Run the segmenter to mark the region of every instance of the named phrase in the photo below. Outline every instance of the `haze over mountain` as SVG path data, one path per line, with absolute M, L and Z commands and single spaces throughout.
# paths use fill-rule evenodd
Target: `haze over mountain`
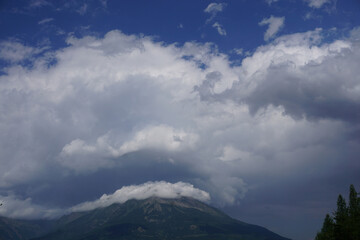
M 85 239 L 89 240 L 132 239 L 160 239 L 178 239 L 201 240 L 224 239 L 241 240 L 245 239 L 250 240 L 287 240 L 287 238 L 282 237 L 262 227 L 245 223 L 231 218 L 222 212 L 199 201 L 188 197 L 184 197 L 173 199 L 167 199 L 155 197 L 151 197 L 143 200 L 129 200 L 122 204 L 115 203 L 107 207 L 99 208 L 90 211 L 76 212 L 66 215 L 55 221 L 44 221 L 40 222 L 32 221 L 19 221 L 4 219 L 0 222 L 0 239 L 15 240 L 23 240 L 27 239 L 38 240 L 78 240 Z

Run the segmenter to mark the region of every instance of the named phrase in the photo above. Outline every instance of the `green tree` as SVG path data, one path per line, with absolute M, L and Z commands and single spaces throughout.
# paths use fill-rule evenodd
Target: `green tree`
M 348 208 L 347 208 L 345 199 L 340 195 L 338 196 L 337 205 L 337 209 L 334 215 L 335 215 L 335 230 L 334 234 L 336 240 L 342 240 L 349 239 L 348 222 Z
M 320 233 L 318 233 L 315 239 L 316 240 L 335 240 L 334 231 L 334 221 L 330 215 L 328 214 L 327 214 L 324 221 L 323 226 Z
M 360 199 L 356 196 L 358 195 L 353 185 L 350 185 L 349 202 L 349 206 L 348 210 L 349 216 L 348 223 L 350 236 L 350 240 L 360 240 Z
M 337 204 L 337 208 L 332 217 L 328 214 L 326 216 L 321 231 L 317 235 L 315 240 L 360 240 L 360 200 L 354 186 L 350 184 L 349 199 L 349 205 L 347 206 L 346 202 L 342 195 L 338 196 Z

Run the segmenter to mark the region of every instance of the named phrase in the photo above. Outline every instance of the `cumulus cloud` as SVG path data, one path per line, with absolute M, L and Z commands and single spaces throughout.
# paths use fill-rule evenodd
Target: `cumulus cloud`
M 80 139 L 76 139 L 65 145 L 61 152 L 60 162 L 65 166 L 78 171 L 84 171 L 97 169 L 101 167 L 109 167 L 113 166 L 113 161 L 109 160 L 109 158 L 117 158 L 125 154 L 141 150 L 148 150 L 179 151 L 194 148 L 195 144 L 198 139 L 198 135 L 175 129 L 169 126 L 163 125 L 157 126 L 149 126 L 135 133 L 133 139 L 119 144 L 116 143 L 116 137 L 112 136 L 113 134 L 108 133 L 102 136 L 98 137 L 94 144 L 89 144 Z
M 223 148 L 223 152 L 219 159 L 222 161 L 231 161 L 239 159 L 246 160 L 251 159 L 250 153 L 239 150 L 231 146 L 226 146 Z
M 1 54 L 15 63 L 7 69 L 7 74 L 1 76 L 1 95 L 2 111 L 6 111 L 1 121 L 1 128 L 4 134 L 1 140 L 2 158 L 2 184 L 7 186 L 42 176 L 39 172 L 47 168 L 57 169 L 51 166 L 58 163 L 70 169 L 93 171 L 114 166 L 114 159 L 122 154 L 143 149 L 153 149 L 180 153 L 186 151 L 190 151 L 199 138 L 192 117 L 195 112 L 193 102 L 197 97 L 194 86 L 199 85 L 209 71 L 200 68 L 199 63 L 209 66 L 210 71 L 222 71 L 229 68 L 224 55 L 212 53 L 211 46 L 188 43 L 181 48 L 154 42 L 149 38 L 123 34 L 118 31 L 111 31 L 102 38 L 86 37 L 79 39 L 72 37 L 67 39 L 68 47 L 36 59 L 33 70 L 16 63 L 22 59 L 20 54 Z M 224 73 L 226 80 L 214 85 L 214 92 L 222 91 L 232 85 L 237 76 L 232 71 Z M 8 44 L 3 44 L 1 51 L 8 52 Z M 182 56 L 192 56 L 191 60 L 185 60 Z M 48 66 L 48 61 L 56 61 L 54 65 Z M 4 159 L 12 159 L 9 163 Z
M 281 185 L 283 176 L 294 185 L 304 183 L 304 173 L 309 181 L 322 179 L 323 182 L 334 175 L 352 176 L 348 172 L 360 169 L 357 159 L 360 153 L 358 131 L 360 94 L 358 61 L 360 63 L 359 29 L 354 29 L 349 38 L 327 42 L 322 40 L 323 29 L 281 36 L 262 46 L 243 59 L 241 65 L 233 65 L 228 56 L 209 43 L 163 44 L 145 36 L 127 35 L 119 31 L 112 31 L 101 37 L 87 36 L 80 38 L 72 36 L 67 39 L 67 46 L 32 59 L 32 68 L 23 65 L 19 55 L 3 54 L 11 64 L 0 77 L 0 179 L 0 190 L 11 188 L 25 196 L 40 196 L 31 189 L 40 182 L 55 183 L 60 190 L 53 195 L 68 196 L 69 184 L 73 187 L 73 193 L 85 198 L 80 201 L 70 199 L 67 207 L 102 194 L 105 184 L 111 192 L 126 184 L 162 180 L 173 182 L 184 181 L 192 183 L 210 194 L 214 204 L 233 204 L 239 202 L 248 190 L 260 186 L 265 189 L 261 199 L 268 200 L 270 186 L 274 189 Z M 79 186 L 76 182 L 88 182 L 101 175 L 104 184 L 94 184 L 91 190 Z M 51 199 L 50 188 L 39 191 L 44 199 Z M 4 44 L 0 51 L 8 52 L 8 45 Z M 300 198 L 307 194 L 293 193 Z M 309 165 L 313 166 L 314 171 L 307 170 Z M 33 205 L 38 204 L 33 197 Z M 121 181 L 112 181 L 121 177 Z
M 316 8 L 321 8 L 323 5 L 331 2 L 331 0 L 303 0 L 308 3 L 309 7 Z
M 357 70 L 354 64 L 358 60 L 357 47 L 353 45 L 350 41 L 338 41 L 328 44 L 316 45 L 321 37 L 320 34 L 320 29 L 306 33 L 284 36 L 276 39 L 274 43 L 258 49 L 252 56 L 243 61 L 243 66 L 247 77 L 250 77 L 252 86 L 246 90 L 239 85 L 238 91 L 247 91 L 248 97 L 245 98 L 253 112 L 263 107 L 272 104 L 276 106 L 283 106 L 286 113 L 296 118 L 308 117 L 310 119 L 324 119 L 328 118 L 354 122 L 358 121 L 359 116 L 350 109 L 354 109 L 359 103 L 357 94 L 355 93 L 358 86 L 356 74 Z M 351 76 L 346 76 L 350 68 Z M 256 79 L 261 80 L 259 84 Z
M 0 44 L 0 59 L 2 59 L 11 63 L 16 63 L 29 59 L 35 55 L 44 51 L 46 49 L 42 48 L 39 48 L 27 46 L 23 45 L 23 44 L 16 40 L 12 41 L 1 41 Z
M 222 25 L 217 22 L 215 22 L 212 26 L 217 30 L 220 35 L 225 36 L 226 36 L 226 31 L 223 27 Z
M 208 22 L 213 20 L 219 12 L 222 12 L 226 6 L 226 4 L 224 3 L 210 3 L 204 10 L 205 13 L 207 13 L 211 15 L 209 19 L 206 21 Z
M 102 195 L 99 199 L 91 202 L 85 202 L 71 208 L 72 211 L 88 211 L 97 208 L 110 206 L 111 204 L 118 203 L 123 203 L 130 199 L 135 199 L 139 200 L 146 199 L 150 197 L 170 198 L 191 197 L 197 199 L 201 201 L 209 201 L 210 197 L 209 193 L 196 188 L 191 184 L 182 182 L 178 182 L 173 184 L 168 182 L 159 181 L 157 182 L 149 182 L 139 185 L 125 186 L 111 194 L 107 195 L 107 194 Z
M 284 25 L 285 17 L 278 17 L 270 16 L 269 18 L 265 18 L 260 22 L 259 23 L 260 26 L 263 26 L 268 25 L 268 28 L 264 35 L 264 40 L 267 41 L 275 36 L 278 32 Z
M 168 126 L 160 125 L 161 126 L 148 127 L 140 131 L 135 134 L 134 139 L 124 143 L 120 148 L 120 152 L 125 153 L 136 151 L 142 149 L 163 149 L 169 151 L 176 151 L 188 148 L 192 148 L 196 142 L 198 138 L 195 134 L 187 133 L 182 130 L 177 130 L 173 128 Z

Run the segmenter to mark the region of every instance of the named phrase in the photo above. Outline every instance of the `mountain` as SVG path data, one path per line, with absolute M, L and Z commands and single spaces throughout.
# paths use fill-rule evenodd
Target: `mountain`
M 149 240 L 153 239 L 174 240 L 213 240 L 217 239 L 230 240 L 289 240 L 262 227 L 245 223 L 231 218 L 222 212 L 201 202 L 191 198 L 184 197 L 177 199 L 166 199 L 153 197 L 143 200 L 130 200 L 122 204 L 114 204 L 108 207 L 100 208 L 86 212 L 78 212 L 67 215 L 60 218 L 49 232 L 41 237 L 32 238 L 32 240 L 123 240 Z
M 54 227 L 55 221 L 41 220 L 18 220 L 2 217 L 0 217 L 0 240 L 25 240 L 44 235 L 48 232 Z

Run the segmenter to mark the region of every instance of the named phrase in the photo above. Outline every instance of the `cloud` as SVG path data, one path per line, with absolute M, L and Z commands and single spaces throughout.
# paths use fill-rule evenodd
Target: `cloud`
M 146 36 L 128 35 L 116 30 L 99 37 L 85 36 L 78 38 L 71 36 L 66 40 L 67 45 L 57 50 L 47 49 L 41 54 L 28 53 L 31 66 L 22 63 L 22 57 L 12 57 L 0 78 L 0 185 L 1 193 L 10 189 L 21 199 L 31 198 L 31 205 L 41 206 L 45 203 L 65 209 L 91 199 L 95 199 L 105 192 L 113 192 L 125 185 L 139 184 L 147 181 L 188 182 L 211 194 L 212 204 L 220 206 L 246 202 L 247 197 L 260 204 L 270 204 L 275 194 L 282 202 L 293 196 L 300 205 L 307 201 L 306 190 L 317 190 L 314 183 L 323 183 L 322 187 L 334 187 L 329 179 L 339 179 L 335 191 L 357 178 L 360 167 L 358 159 L 360 146 L 358 112 L 360 99 L 358 62 L 360 62 L 359 29 L 355 28 L 347 38 L 324 42 L 326 30 L 316 29 L 312 31 L 281 36 L 259 47 L 243 58 L 241 64 L 233 65 L 228 55 L 221 52 L 211 43 L 164 44 Z M 319 193 L 319 202 L 327 202 L 329 198 Z M 8 45 L 4 44 L 0 51 L 8 51 Z M 305 187 L 310 181 L 312 189 Z M 22 49 L 23 45 L 13 48 Z
M 285 36 L 276 39 L 274 43 L 264 48 L 260 48 L 250 57 L 243 61 L 244 70 L 246 69 L 246 76 L 251 78 L 252 88 L 246 90 L 241 87 L 235 91 L 245 91 L 250 90 L 248 97 L 245 98 L 250 107 L 251 111 L 256 111 L 265 106 L 271 104 L 284 107 L 285 113 L 297 119 L 304 117 L 311 119 L 329 119 L 340 120 L 348 122 L 358 122 L 359 116 L 351 110 L 357 107 L 359 103 L 357 94 L 358 85 L 353 76 L 356 75 L 357 70 L 354 64 L 358 60 L 357 47 L 354 47 L 350 41 L 338 41 L 328 44 L 316 45 L 320 38 L 320 34 L 321 30 L 316 30 L 302 34 L 297 34 Z M 348 77 L 345 72 L 351 73 Z M 254 79 L 260 79 L 261 83 Z M 253 66 L 259 66 L 254 69 Z M 349 52 L 350 48 L 352 53 Z
M 225 146 L 223 149 L 223 154 L 221 155 L 219 159 L 222 161 L 231 161 L 239 159 L 246 160 L 251 159 L 250 153 L 246 152 L 244 152 L 235 148 L 231 146 Z
M 109 0 L 99 0 L 103 7 L 106 8 L 107 6 L 107 1 Z
M 268 4 L 269 5 L 270 5 L 275 2 L 278 2 L 280 0 L 265 0 Z
M 52 5 L 46 0 L 32 0 L 30 3 L 30 7 L 33 8 L 39 8 L 45 6 Z
M 98 200 L 92 201 L 84 202 L 72 207 L 66 208 L 55 208 L 47 207 L 36 204 L 34 204 L 31 198 L 21 199 L 13 195 L 1 196 L 0 194 L 0 202 L 3 204 L 0 209 L 0 215 L 3 216 L 19 219 L 54 219 L 71 212 L 88 211 L 98 208 L 103 208 L 115 203 L 123 203 L 131 199 L 135 199 L 140 200 L 152 197 L 168 198 L 169 199 L 184 197 L 190 197 L 205 202 L 210 201 L 210 194 L 195 187 L 191 184 L 183 182 L 172 183 L 163 181 L 157 181 L 155 182 L 149 182 L 139 185 L 135 185 L 125 186 L 117 190 L 112 194 L 103 194 Z
M 154 126 L 148 127 L 136 133 L 133 139 L 122 144 L 120 148 L 120 152 L 126 153 L 140 150 L 141 149 L 163 149 L 169 151 L 177 151 L 188 148 L 193 148 L 198 138 L 195 134 L 189 133 L 182 130 L 177 130 L 171 127 L 163 125 L 158 126 Z
M 206 21 L 208 22 L 212 21 L 216 16 L 218 13 L 223 11 L 226 6 L 226 3 L 210 3 L 204 10 L 204 12 L 209 14 L 211 15 L 209 19 Z
M 116 142 L 116 136 L 109 133 L 99 137 L 94 144 L 88 144 L 84 141 L 80 139 L 76 139 L 65 145 L 61 152 L 61 157 L 59 161 L 65 166 L 78 171 L 82 171 L 95 170 L 101 167 L 113 167 L 113 162 L 108 158 L 118 158 L 125 154 L 141 150 L 178 151 L 194 148 L 199 136 L 195 134 L 189 133 L 182 130 L 178 130 L 165 125 L 159 125 L 157 126 L 149 126 L 135 133 L 133 139 L 120 144 Z
M 321 8 L 323 5 L 331 2 L 331 0 L 303 0 L 308 3 L 309 7 L 316 8 Z
M 285 17 L 278 17 L 270 16 L 269 18 L 265 18 L 258 24 L 261 26 L 269 25 L 267 31 L 266 31 L 264 36 L 264 40 L 267 41 L 275 36 L 278 32 L 284 25 Z
M 222 25 L 217 22 L 216 22 L 212 25 L 216 30 L 217 28 L 218 33 L 223 36 L 226 36 L 226 31 L 223 27 Z
M 16 40 L 12 40 L 14 41 L 1 41 L 0 44 L 0 59 L 2 59 L 11 63 L 17 63 L 31 58 L 35 55 L 40 53 L 44 51 L 46 48 L 38 48 L 26 46 Z
M 240 56 L 244 54 L 244 52 L 243 48 L 234 48 L 233 51 L 235 54 L 240 55 Z
M 85 15 L 87 11 L 88 7 L 89 6 L 85 3 L 76 11 L 81 15 Z
M 3 205 L 1 206 L 0 211 L 0 215 L 12 218 L 19 219 L 52 219 L 60 216 L 64 213 L 64 209 L 53 209 L 47 208 L 41 205 L 33 204 L 31 198 L 20 199 L 13 195 L 1 196 L 0 194 L 0 200 Z
M 71 208 L 71 211 L 77 212 L 80 211 L 88 211 L 97 208 L 110 206 L 111 204 L 118 203 L 123 203 L 130 199 L 135 199 L 139 200 L 146 199 L 150 197 L 170 198 L 191 197 L 205 202 L 210 200 L 210 195 L 206 192 L 196 188 L 191 184 L 182 182 L 178 182 L 173 184 L 168 182 L 160 181 L 156 182 L 149 182 L 139 185 L 125 186 L 111 194 L 107 195 L 107 194 L 102 195 L 99 199 L 91 202 L 85 202 Z
M 312 10 L 311 12 L 307 12 L 304 16 L 303 19 L 306 20 L 314 19 L 318 19 L 318 20 L 322 18 L 322 16 L 320 15 L 316 15 Z
M 48 23 L 54 20 L 53 18 L 46 18 L 42 20 L 37 23 L 41 25 L 47 23 Z

